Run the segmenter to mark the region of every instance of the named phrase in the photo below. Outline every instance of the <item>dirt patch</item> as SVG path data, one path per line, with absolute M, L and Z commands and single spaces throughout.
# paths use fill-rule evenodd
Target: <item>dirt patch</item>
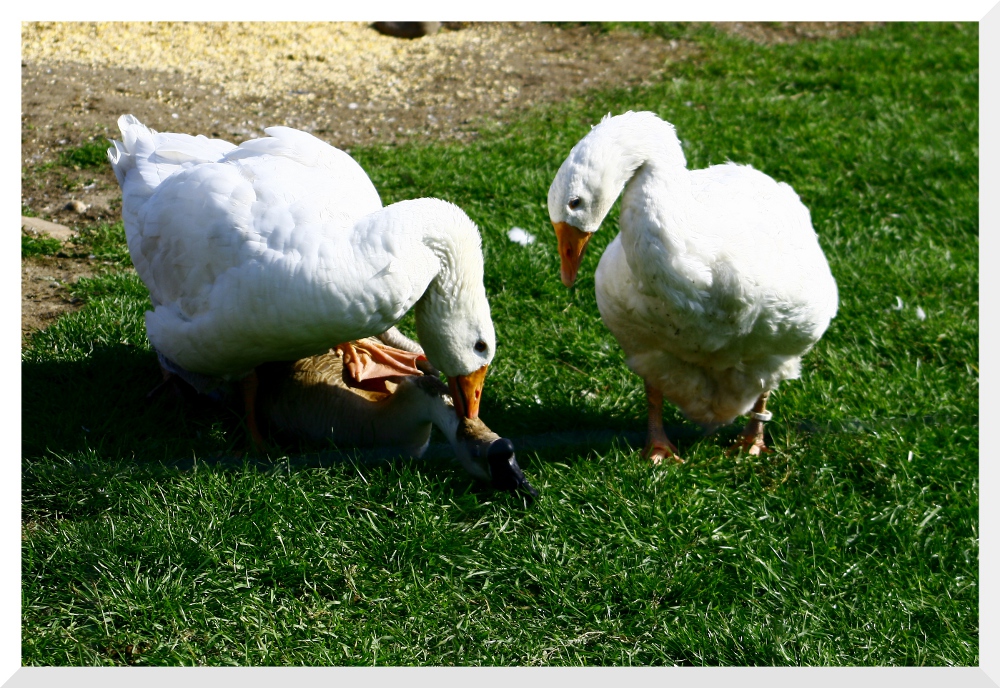
M 279 124 L 306 130 L 342 149 L 373 143 L 474 139 L 479 126 L 507 124 L 515 113 L 543 102 L 554 102 L 596 87 L 638 85 L 656 80 L 670 61 L 689 58 L 696 50 L 689 44 L 627 33 L 598 34 L 586 27 L 560 27 L 541 24 L 477 24 L 415 40 L 386 37 L 365 24 L 58 24 L 24 24 L 22 70 L 22 204 L 36 215 L 74 227 L 84 222 L 118 220 L 118 186 L 108 166 L 77 169 L 54 165 L 61 151 L 118 135 L 116 121 L 122 113 L 131 113 L 156 130 L 197 133 L 238 142 L 261 135 L 264 127 Z M 90 210 L 84 218 L 65 207 L 73 199 L 87 204 Z
M 589 27 L 526 23 L 477 23 L 414 40 L 385 37 L 365 23 L 293 24 L 267 23 L 22 23 L 22 211 L 75 228 L 120 219 L 120 191 L 108 164 L 79 168 L 57 164 L 60 152 L 117 135 L 116 119 L 129 112 L 156 130 L 198 133 L 239 142 L 262 134 L 263 127 L 280 124 L 309 131 L 338 147 L 439 140 L 470 141 L 483 126 L 506 126 L 520 111 L 599 88 L 636 86 L 657 81 L 671 62 L 697 58 L 699 49 L 692 43 L 621 31 L 600 34 Z M 852 35 L 865 25 L 851 23 L 730 23 L 721 28 L 758 42 L 781 42 Z M 32 277 L 22 277 L 23 330 L 46 325 L 60 310 L 74 306 L 62 292 L 38 278 L 49 263 L 28 261 Z M 52 282 L 66 283 L 88 265 L 61 258 L 67 273 L 54 273 Z M 87 205 L 84 212 L 67 206 L 71 200 Z
M 89 277 L 99 273 L 101 262 L 93 259 L 68 258 L 45 256 L 36 256 L 22 260 L 21 270 L 22 340 L 32 332 L 49 326 L 58 316 L 81 307 L 82 303 L 71 295 L 71 289 L 81 277 Z
M 122 24 L 94 28 L 41 25 L 26 34 L 22 76 L 23 113 L 26 162 L 51 161 L 59 148 L 116 132 L 116 116 L 129 111 L 155 129 L 195 132 L 237 140 L 260 135 L 264 126 L 280 124 L 309 131 L 342 148 L 368 143 L 471 138 L 477 127 L 489 121 L 503 123 L 515 111 L 598 87 L 635 85 L 656 80 L 669 60 L 683 59 L 694 51 L 690 44 L 627 33 L 598 34 L 585 27 L 562 28 L 543 24 L 480 24 L 415 40 L 389 38 L 364 25 L 234 24 L 189 26 Z M 126 49 L 144 42 L 145 49 Z

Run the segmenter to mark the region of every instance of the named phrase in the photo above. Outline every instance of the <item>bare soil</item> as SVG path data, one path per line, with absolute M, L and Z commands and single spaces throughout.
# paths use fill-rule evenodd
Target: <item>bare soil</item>
M 118 66 L 106 57 L 87 57 L 89 48 L 107 48 L 96 25 L 23 25 L 22 30 L 22 212 L 76 228 L 120 218 L 120 192 L 109 165 L 78 169 L 57 164 L 60 152 L 117 135 L 116 120 L 128 112 L 155 129 L 200 133 L 237 142 L 260 135 L 263 127 L 279 124 L 307 130 L 341 149 L 374 143 L 393 144 L 415 141 L 472 140 L 483 125 L 507 126 L 519 112 L 541 103 L 552 103 L 599 88 L 636 86 L 657 80 L 671 62 L 698 58 L 697 45 L 625 32 L 598 33 L 586 26 L 515 23 L 470 25 L 412 41 L 379 36 L 369 27 L 352 25 L 353 32 L 370 30 L 375 70 L 356 80 L 332 70 L 325 55 L 292 50 L 275 38 L 242 55 L 264 58 L 259 69 L 275 86 L 264 94 L 244 82 L 255 69 L 233 60 L 192 59 L 181 40 L 171 40 L 171 30 L 192 38 L 192 31 L 220 31 L 219 25 L 186 25 L 180 28 L 146 26 L 149 40 L 158 39 L 162 69 L 139 68 L 126 49 Z M 56 258 L 31 258 L 22 260 L 22 335 L 46 326 L 61 313 L 76 307 L 67 286 L 100 268 L 90 258 L 67 256 Z M 783 42 L 854 34 L 864 25 L 843 23 L 728 23 L 721 27 L 755 42 Z M 240 64 L 241 73 L 225 73 L 228 64 Z M 66 206 L 74 200 L 86 205 L 84 212 Z M 176 60 L 169 60 L 172 47 L 178 51 Z M 61 53 L 56 49 L 64 43 L 71 48 Z
M 68 258 L 45 256 L 36 256 L 22 261 L 21 280 L 22 323 L 22 340 L 31 333 L 49 326 L 58 316 L 82 306 L 82 302 L 71 295 L 71 289 L 79 278 L 93 276 L 99 271 L 99 262 L 92 259 Z

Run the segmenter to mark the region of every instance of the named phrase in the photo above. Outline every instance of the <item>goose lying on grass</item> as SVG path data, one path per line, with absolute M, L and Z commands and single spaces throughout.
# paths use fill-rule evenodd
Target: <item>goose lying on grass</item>
M 483 282 L 483 262 L 478 229 L 460 208 L 442 200 L 429 198 L 403 201 L 384 208 L 366 173 L 350 156 L 307 133 L 284 127 L 267 128 L 268 136 L 236 146 L 226 141 L 175 133 L 156 133 L 128 114 L 118 120 L 122 136 L 107 153 L 123 193 L 122 213 L 131 259 L 150 293 L 152 307 L 145 319 L 147 333 L 165 371 L 181 377 L 202 392 L 226 380 L 241 380 L 252 437 L 261 443 L 253 414 L 257 366 L 268 361 L 294 360 L 324 352 L 341 343 L 349 359 L 354 355 L 348 342 L 384 332 L 415 307 L 417 333 L 430 361 L 448 377 L 461 415 L 475 419 L 487 368 L 495 353 L 495 335 Z
M 289 363 L 267 363 L 258 368 L 259 381 L 258 410 L 275 431 L 312 441 L 331 441 L 339 446 L 376 447 L 396 447 L 412 457 L 421 457 L 429 445 L 432 426 L 436 426 L 447 438 L 463 468 L 473 477 L 487 481 L 496 489 L 522 491 L 536 498 L 538 494 L 525 477 L 516 460 L 512 443 L 493 432 L 478 418 L 460 417 L 456 412 L 447 386 L 435 376 L 418 374 L 380 378 L 384 391 L 374 391 L 357 386 L 352 377 L 344 374 L 345 363 L 341 350 L 333 351 Z M 356 343 L 360 349 L 377 343 L 370 339 Z
M 603 253 L 595 276 L 597 301 L 601 317 L 626 352 L 628 366 L 645 380 L 648 405 L 647 455 L 654 463 L 678 453 L 662 426 L 662 400 L 669 399 L 690 419 L 710 429 L 733 421 L 738 415 L 751 413 L 738 445 L 754 455 L 765 449 L 762 424 L 772 417 L 766 409 L 767 396 L 783 380 L 799 377 L 801 357 L 820 339 L 837 310 L 837 288 L 804 205 L 791 187 L 747 166 L 730 163 L 689 171 L 673 126 L 649 112 L 632 112 L 605 118 L 574 146 L 549 188 L 548 208 L 558 238 L 562 280 L 567 287 L 574 283 L 584 249 L 621 193 L 620 233 Z

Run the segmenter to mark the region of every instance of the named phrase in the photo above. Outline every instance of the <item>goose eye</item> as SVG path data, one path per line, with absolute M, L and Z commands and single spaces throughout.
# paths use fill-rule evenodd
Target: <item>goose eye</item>
M 572 210 L 578 209 L 582 203 L 581 198 L 575 197 L 570 199 L 568 203 L 568 207 Z
M 486 351 L 488 345 L 482 340 L 478 340 L 474 346 L 475 350 L 480 353 Z

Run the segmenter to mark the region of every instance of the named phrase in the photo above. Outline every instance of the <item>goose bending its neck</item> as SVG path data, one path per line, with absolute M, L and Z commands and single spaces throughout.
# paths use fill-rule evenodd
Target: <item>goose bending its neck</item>
M 495 351 L 495 335 L 483 281 L 484 268 L 479 233 L 475 225 L 459 207 L 438 199 L 424 198 L 395 203 L 362 219 L 356 229 L 356 247 L 362 247 L 362 252 L 385 236 L 411 236 L 411 241 L 401 241 L 399 246 L 387 249 L 393 255 L 383 268 L 376 260 L 371 266 L 376 275 L 394 271 L 397 263 L 410 263 L 411 294 L 419 296 L 413 303 L 417 336 L 429 361 L 447 375 L 459 414 L 472 418 L 477 415 L 487 367 Z M 390 326 L 400 319 L 392 315 Z M 412 304 L 406 302 L 404 314 Z M 380 324 L 375 331 L 387 329 Z
M 768 394 L 783 380 L 799 377 L 801 357 L 819 340 L 837 311 L 837 288 L 811 222 L 809 212 L 791 188 L 748 166 L 730 163 L 689 171 L 674 127 L 650 112 L 630 112 L 603 120 L 576 144 L 561 166 L 548 192 L 549 213 L 558 239 L 562 282 L 572 287 L 587 243 L 621 194 L 620 235 L 605 249 L 595 274 L 596 296 L 601 316 L 626 353 L 628 366 L 645 379 L 649 417 L 647 452 L 655 462 L 677 453 L 662 428 L 661 408 L 664 397 L 677 405 L 687 417 L 709 429 L 733 421 L 738 414 L 751 415 L 740 444 L 753 455 L 765 449 L 763 434 Z
M 148 336 L 158 352 L 184 370 L 214 377 L 239 380 L 265 361 L 292 360 L 325 351 L 333 345 L 386 331 L 414 307 L 418 337 L 429 360 L 448 376 L 463 415 L 476 416 L 487 367 L 495 350 L 495 335 L 483 282 L 483 267 L 478 230 L 461 209 L 445 201 L 427 198 L 399 202 L 363 217 L 347 231 L 317 243 L 313 252 L 262 257 L 261 261 L 234 275 L 230 284 L 216 282 L 218 303 L 208 312 L 182 312 L 176 303 L 157 305 L 146 317 Z
M 568 288 L 574 284 L 586 245 L 598 229 L 617 198 L 624 192 L 620 224 L 623 247 L 631 258 L 630 265 L 640 266 L 645 262 L 636 253 L 651 249 L 660 254 L 682 247 L 684 240 L 684 219 L 690 211 L 691 187 L 685 158 L 673 126 L 650 113 L 630 113 L 615 118 L 607 117 L 573 148 L 550 187 L 548 201 L 550 209 L 559 208 L 559 219 L 553 219 L 559 245 L 562 281 Z M 641 201 L 643 196 L 669 198 L 668 216 L 653 224 L 638 222 L 637 214 L 649 206 Z
M 254 368 L 264 362 L 294 360 L 325 352 L 331 347 L 385 332 L 415 306 L 419 338 L 429 360 L 451 380 L 462 415 L 475 417 L 486 369 L 495 353 L 495 335 L 483 282 L 483 261 L 478 228 L 458 206 L 428 197 L 383 206 L 370 179 L 351 157 L 308 133 L 284 127 L 267 128 L 268 136 L 238 145 L 202 136 L 154 132 L 129 114 L 118 119 L 123 140 L 114 142 L 108 156 L 123 192 L 122 212 L 131 259 L 150 294 L 153 309 L 146 313 L 146 331 L 166 368 L 193 383 L 253 378 Z

